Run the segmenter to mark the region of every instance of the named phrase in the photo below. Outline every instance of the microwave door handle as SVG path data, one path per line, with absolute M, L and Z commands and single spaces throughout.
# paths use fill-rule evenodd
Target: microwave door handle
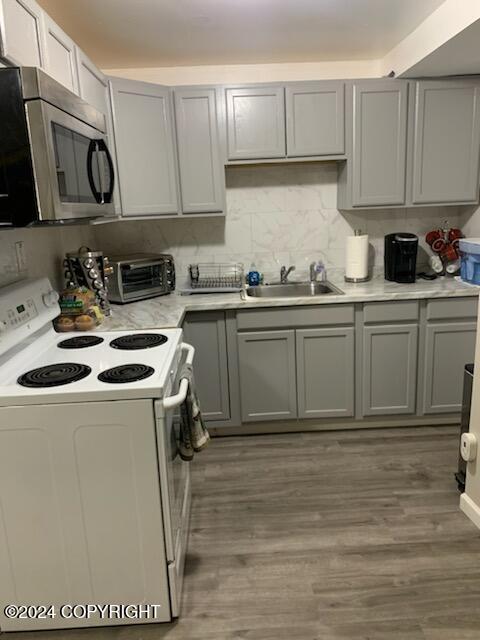
M 111 203 L 112 201 L 113 194 L 115 182 L 115 173 L 114 169 L 113 160 L 107 145 L 104 139 L 97 139 L 97 150 L 104 153 L 106 158 L 109 172 L 109 186 L 107 191 L 103 191 L 103 203 Z
M 178 393 L 168 397 L 163 400 L 163 405 L 165 410 L 171 410 L 181 405 L 185 400 L 188 390 L 188 380 L 184 378 L 180 381 Z M 186 351 L 187 355 L 185 361 L 186 364 L 192 364 L 194 359 L 195 349 L 192 345 L 186 343 L 182 343 L 181 346 L 182 351 Z
M 96 154 L 98 150 L 98 141 L 91 139 L 90 142 L 87 154 L 87 174 L 90 187 L 95 200 L 99 205 L 104 203 L 103 193 L 97 189 L 94 178 L 93 173 L 93 162 L 98 160 Z

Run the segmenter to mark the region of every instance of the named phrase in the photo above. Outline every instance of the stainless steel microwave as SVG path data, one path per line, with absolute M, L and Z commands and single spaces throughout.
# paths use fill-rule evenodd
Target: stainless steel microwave
M 106 133 L 105 116 L 36 67 L 0 68 L 0 225 L 18 227 L 42 223 L 66 223 L 114 215 L 113 193 L 115 174 Z

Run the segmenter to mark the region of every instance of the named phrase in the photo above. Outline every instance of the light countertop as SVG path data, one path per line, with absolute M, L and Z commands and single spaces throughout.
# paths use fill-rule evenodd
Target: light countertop
M 195 311 L 238 309 L 249 309 L 271 307 L 283 307 L 347 303 L 452 297 L 479 296 L 480 287 L 471 286 L 451 277 L 441 277 L 433 281 L 419 280 L 413 284 L 400 284 L 385 281 L 380 275 L 366 283 L 358 284 L 350 284 L 333 278 L 329 280 L 342 291 L 343 295 L 329 294 L 324 296 L 297 298 L 270 298 L 242 300 L 240 293 L 185 295 L 173 294 L 122 305 L 112 304 L 112 316 L 106 319 L 99 329 L 104 331 L 172 328 L 181 326 L 186 312 Z

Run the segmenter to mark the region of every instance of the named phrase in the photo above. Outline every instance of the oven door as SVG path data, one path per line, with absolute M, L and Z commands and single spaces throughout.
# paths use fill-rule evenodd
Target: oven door
M 39 210 L 39 221 L 51 222 L 55 221 L 102 217 L 114 214 L 113 193 L 115 176 L 113 163 L 107 144 L 107 138 L 105 134 L 50 104 L 42 100 L 33 100 L 26 103 L 26 109 Z
M 160 484 L 165 533 L 165 540 L 172 614 L 175 617 L 179 615 L 185 561 L 188 539 L 191 501 L 190 463 L 182 460 L 179 454 L 180 420 L 179 415 L 179 407 L 185 398 L 187 389 L 186 382 L 178 379 L 178 372 L 182 361 L 193 362 L 194 348 L 182 342 L 182 359 L 178 360 L 172 371 L 173 378 L 171 388 L 166 390 L 168 397 L 155 403 Z

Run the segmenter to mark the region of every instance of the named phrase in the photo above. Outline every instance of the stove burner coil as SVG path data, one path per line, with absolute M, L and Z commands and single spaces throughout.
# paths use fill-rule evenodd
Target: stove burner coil
M 57 363 L 59 364 L 48 365 L 29 371 L 18 378 L 17 382 L 24 387 L 36 388 L 53 387 L 72 383 L 80 380 L 91 374 L 91 368 L 85 365 L 74 363 Z
M 113 348 L 124 350 L 138 350 L 150 348 L 162 345 L 167 342 L 168 338 L 162 334 L 146 333 L 139 334 L 131 334 L 122 336 L 111 341 L 109 345 Z
M 125 364 L 105 370 L 98 375 L 98 379 L 103 382 L 115 384 L 120 383 L 128 383 L 142 380 L 151 376 L 154 372 L 154 368 L 141 364 Z
M 82 336 L 77 336 L 61 341 L 57 346 L 63 349 L 79 349 L 97 345 L 102 343 L 105 340 L 101 337 L 92 335 L 84 335 Z

